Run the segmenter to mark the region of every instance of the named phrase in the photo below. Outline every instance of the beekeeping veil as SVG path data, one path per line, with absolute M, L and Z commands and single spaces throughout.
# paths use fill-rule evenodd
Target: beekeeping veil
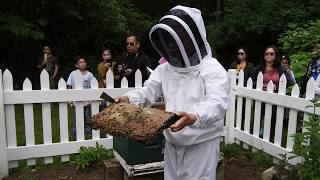
M 209 55 L 211 58 L 211 52 L 210 47 L 206 39 L 206 33 L 204 23 L 202 18 L 201 13 L 198 9 L 181 6 L 176 6 L 169 11 L 168 15 L 167 15 L 160 19 L 159 23 L 152 27 L 149 34 L 150 40 L 154 47 L 162 57 L 166 58 L 169 63 L 173 66 L 180 68 L 186 68 L 198 65 L 204 57 Z

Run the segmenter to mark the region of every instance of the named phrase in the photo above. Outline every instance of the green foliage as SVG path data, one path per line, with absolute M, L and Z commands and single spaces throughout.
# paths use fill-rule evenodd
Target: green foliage
M 320 42 L 320 20 L 315 21 L 310 21 L 305 24 L 290 24 L 289 29 L 285 32 L 281 34 L 278 40 L 281 45 L 283 49 L 289 56 L 291 60 L 291 65 L 296 78 L 300 84 L 302 83 L 303 77 L 306 71 L 308 64 L 315 54 L 315 45 Z
M 267 45 L 274 44 L 278 45 L 277 40 L 280 34 L 284 32 L 288 29 L 288 24 L 293 23 L 303 23 L 312 20 L 316 20 L 320 18 L 319 10 L 316 10 L 320 8 L 320 3 L 315 1 L 299 1 L 291 0 L 287 1 L 275 0 L 230 0 L 225 2 L 223 22 L 210 21 L 207 26 L 208 41 L 214 48 L 218 54 L 223 58 L 221 62 L 228 64 L 236 58 L 235 53 L 237 47 L 245 46 L 249 53 L 249 61 L 250 61 L 256 64 L 260 63 L 261 54 L 263 50 Z
M 140 36 L 142 40 L 141 44 L 145 45 L 145 39 L 147 39 L 149 30 L 154 21 L 146 14 L 142 11 L 137 10 L 132 1 L 124 0 L 63 1 L 40 1 L 12 0 L 12 1 L 0 1 L 0 47 L 4 53 L 0 54 L 0 68 L 3 70 L 9 68 L 13 74 L 16 82 L 21 88 L 23 80 L 27 77 L 33 82 L 38 81 L 39 71 L 34 70 L 40 56 L 42 55 L 42 45 L 49 45 L 52 49 L 53 54 L 59 57 L 59 75 L 66 79 L 71 71 L 74 70 L 73 60 L 76 55 L 83 55 L 86 59 L 87 63 L 93 73 L 101 59 L 101 51 L 102 47 L 106 46 L 112 49 L 112 53 L 114 60 L 123 50 L 126 34 L 131 32 Z
M 307 23 L 303 24 L 299 24 L 293 23 L 294 24 L 289 24 L 289 30 L 280 35 L 280 37 L 278 40 L 280 44 L 282 44 L 283 49 L 288 53 L 290 54 L 294 54 L 298 52 L 304 52 L 315 53 L 315 44 L 320 42 L 320 19 L 316 21 L 310 21 Z
M 18 37 L 25 38 L 30 38 L 36 40 L 40 40 L 44 39 L 44 33 L 40 30 L 35 27 L 38 25 L 28 22 L 22 18 L 18 16 L 12 15 L 2 15 L 4 16 L 0 16 L 0 24 L 2 24 L 0 30 L 9 32 L 10 33 Z
M 253 163 L 260 167 L 267 168 L 272 166 L 273 164 L 273 160 L 272 156 L 269 155 L 260 150 L 257 151 L 249 154 L 249 157 Z
M 267 168 L 273 165 L 273 160 L 272 156 L 269 155 L 260 150 L 256 151 L 257 152 L 252 152 L 248 150 L 237 144 L 226 144 L 228 145 L 221 144 L 221 152 L 223 152 L 225 158 L 235 158 L 240 156 L 244 156 L 248 158 L 250 161 L 251 162 L 256 165 L 263 168 Z
M 221 152 L 223 152 L 224 156 L 228 158 L 233 157 L 234 157 L 238 156 L 243 149 L 242 147 L 236 144 L 227 144 L 229 145 L 222 144 L 221 147 Z
M 209 26 L 208 28 L 210 33 L 214 33 L 213 37 L 219 38 L 213 41 L 213 42 L 226 45 L 230 42 L 234 43 L 254 40 L 256 46 L 257 42 L 262 43 L 256 40 L 264 38 L 260 36 L 269 36 L 273 33 L 281 32 L 285 29 L 288 22 L 302 22 L 308 19 L 310 15 L 305 11 L 304 7 L 309 5 L 301 2 L 291 1 L 269 0 L 231 0 L 226 2 L 225 7 L 225 13 L 224 20 L 222 23 Z M 227 41 L 225 43 L 219 42 L 218 43 L 218 39 Z M 269 43 L 273 40 L 269 41 Z M 215 30 L 211 29 L 214 28 Z
M 278 176 L 282 177 L 286 177 L 287 178 L 282 178 L 280 179 L 289 180 L 299 180 L 299 177 L 297 177 L 298 173 L 298 171 L 296 167 L 288 163 L 288 156 L 285 154 L 280 154 L 281 158 L 279 162 L 275 165 L 275 169 L 276 168 L 278 172 Z
M 80 147 L 79 153 L 72 162 L 76 167 L 77 170 L 81 169 L 82 170 L 93 165 L 94 164 L 98 164 L 102 163 L 103 160 L 107 158 L 108 154 L 108 152 L 103 146 L 96 143 L 96 147 L 83 147 L 85 146 Z
M 315 114 L 316 108 L 320 108 L 320 102 L 316 99 L 311 101 L 313 104 L 313 114 L 309 117 L 309 121 L 303 121 L 303 128 L 305 128 L 305 131 L 299 132 L 294 135 L 293 136 L 295 142 L 292 153 L 296 155 L 287 158 L 289 159 L 298 158 L 303 158 L 302 162 L 297 164 L 294 166 L 287 164 L 289 168 L 289 172 L 298 172 L 298 176 L 302 179 L 310 179 L 312 180 L 319 179 L 320 169 L 320 150 L 319 152 L 320 146 L 320 120 L 319 116 Z M 283 159 L 286 160 L 286 156 L 283 155 Z M 305 108 L 311 108 L 309 106 Z

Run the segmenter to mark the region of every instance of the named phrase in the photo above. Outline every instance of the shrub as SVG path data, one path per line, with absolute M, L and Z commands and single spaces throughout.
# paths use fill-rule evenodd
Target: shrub
M 85 146 L 80 147 L 79 153 L 72 162 L 76 167 L 77 170 L 81 169 L 82 170 L 93 165 L 94 164 L 101 164 L 103 160 L 107 158 L 108 156 L 108 150 L 107 150 L 101 145 L 98 144 L 100 143 L 96 143 L 96 147 L 83 147 Z
M 310 101 L 314 104 L 305 108 L 313 107 L 313 114 L 309 117 L 309 121 L 303 121 L 303 127 L 306 131 L 299 132 L 292 136 L 295 142 L 292 153 L 295 155 L 288 158 L 289 160 L 295 158 L 302 158 L 302 162 L 295 165 L 291 165 L 287 162 L 287 155 L 282 155 L 283 158 L 282 163 L 282 167 L 287 166 L 289 171 L 289 175 L 293 177 L 290 178 L 303 179 L 307 179 L 314 180 L 319 179 L 320 169 L 320 150 L 319 152 L 320 146 L 320 119 L 318 115 L 316 115 L 316 108 L 320 106 L 320 102 L 316 99 Z

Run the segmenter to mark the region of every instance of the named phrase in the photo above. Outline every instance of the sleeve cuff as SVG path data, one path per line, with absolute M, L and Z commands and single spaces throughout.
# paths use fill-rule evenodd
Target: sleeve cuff
M 195 128 L 200 127 L 200 118 L 198 114 L 195 114 L 197 117 L 196 121 L 191 125 L 190 126 L 191 128 Z

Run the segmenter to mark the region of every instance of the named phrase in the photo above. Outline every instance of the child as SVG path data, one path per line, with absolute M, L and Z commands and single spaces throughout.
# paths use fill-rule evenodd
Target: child
M 82 87 L 83 89 L 87 89 L 91 88 L 91 82 L 94 77 L 92 73 L 87 70 L 87 67 L 85 59 L 81 56 L 77 56 L 75 59 L 75 65 L 77 69 L 77 70 L 72 71 L 69 76 L 67 81 L 67 85 L 70 90 L 70 88 L 74 89 L 75 87 L 75 79 L 77 75 L 80 76 L 81 76 Z M 87 134 L 91 135 L 91 129 L 87 122 L 88 122 L 91 116 L 91 109 L 90 102 L 86 101 L 82 102 L 78 102 L 78 104 L 81 103 L 83 104 L 84 110 L 84 114 L 85 130 Z M 76 134 L 76 114 L 75 109 L 74 107 L 73 120 L 73 135 L 75 138 Z

